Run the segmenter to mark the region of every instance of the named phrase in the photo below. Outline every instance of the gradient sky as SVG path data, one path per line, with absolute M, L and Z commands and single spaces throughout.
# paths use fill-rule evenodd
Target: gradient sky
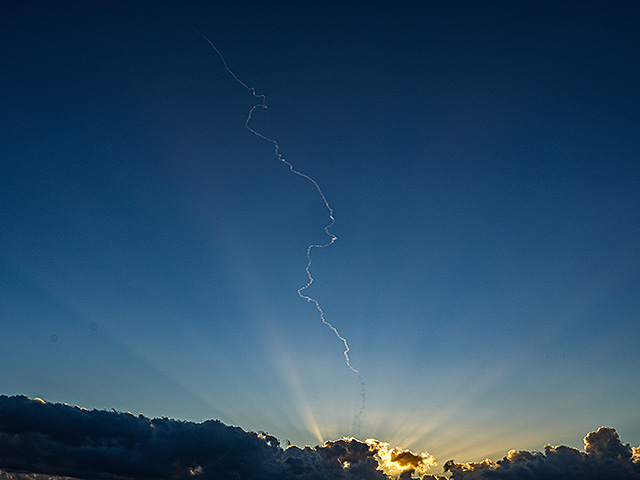
M 354 434 L 433 454 L 439 462 L 501 457 L 510 449 L 540 449 L 545 443 L 581 446 L 582 435 L 602 425 L 614 426 L 626 443 L 640 445 L 640 366 L 640 62 L 640 2 L 360 2 L 233 2 L 4 2 L 0 8 L 0 92 L 0 236 L 1 394 L 39 396 L 49 401 L 199 421 L 212 418 L 305 445 Z M 344 363 L 342 344 L 320 320 L 314 306 L 299 299 L 295 291 L 305 283 L 306 245 L 326 242 L 327 211 L 313 185 L 277 162 L 271 145 L 245 130 L 244 121 L 255 99 L 227 73 L 216 53 L 190 26 L 211 38 L 241 80 L 267 97 L 268 110 L 257 110 L 250 126 L 279 142 L 284 158 L 318 182 L 335 212 L 337 243 L 313 254 L 314 285 L 308 290 L 349 343 L 351 359 L 366 384 L 366 405 L 358 432 L 360 382 Z

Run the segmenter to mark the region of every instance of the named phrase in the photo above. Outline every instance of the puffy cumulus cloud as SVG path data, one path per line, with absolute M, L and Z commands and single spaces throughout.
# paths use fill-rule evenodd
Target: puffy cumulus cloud
M 426 452 L 416 454 L 408 450 L 401 450 L 397 448 L 390 448 L 390 444 L 373 439 L 369 439 L 365 441 L 375 453 L 375 456 L 383 470 L 392 476 L 402 474 L 406 476 L 416 473 L 421 474 L 436 466 L 435 458 Z
M 167 419 L 151 419 L 126 413 L 87 410 L 65 405 L 44 403 L 24 397 L 0 397 L 0 469 L 87 478 L 173 478 L 177 479 L 200 477 L 206 475 L 218 478 L 269 478 L 255 472 L 268 472 L 277 467 L 273 461 L 281 450 L 275 437 L 246 432 L 239 428 L 227 426 L 218 421 L 209 421 L 198 424 Z
M 589 433 L 584 439 L 585 447 L 584 451 L 565 446 L 546 446 L 544 452 L 511 451 L 501 460 L 495 463 L 489 460 L 476 463 L 456 463 L 450 459 L 444 466 L 444 470 L 450 472 L 452 480 L 485 480 L 490 479 L 519 480 L 523 479 L 542 480 L 640 480 L 640 447 L 634 448 L 622 443 L 616 431 L 609 427 L 600 427 L 597 431 Z
M 301 448 L 294 446 L 289 447 L 284 453 L 286 469 L 289 478 L 347 479 L 388 480 L 388 476 L 378 469 L 378 464 L 375 457 L 375 452 L 365 443 L 353 438 L 346 438 L 338 440 L 325 442 L 322 446 Z
M 386 443 L 371 439 L 365 442 L 352 438 L 329 441 L 319 446 L 282 448 L 277 438 L 265 433 L 248 432 L 213 420 L 197 423 L 167 419 L 152 419 L 127 413 L 90 410 L 20 397 L 0 396 L 0 480 L 72 480 L 76 478 L 100 480 L 383 480 L 397 479 L 448 480 L 444 475 L 426 473 L 436 465 L 434 458 L 426 452 L 418 453 L 391 447 Z M 623 444 L 614 428 L 602 427 L 584 437 L 584 451 L 564 446 L 546 446 L 543 452 L 511 450 L 502 460 L 467 463 L 445 462 L 444 472 L 452 480 L 640 480 L 640 449 Z
M 0 397 L 0 480 L 64 480 L 70 477 L 111 480 L 150 480 L 161 479 L 182 480 L 235 479 L 252 480 L 389 480 L 392 473 L 383 471 L 379 462 L 385 457 L 397 467 L 393 474 L 400 472 L 402 478 L 410 478 L 414 472 L 422 473 L 428 465 L 435 464 L 432 457 L 425 453 L 417 455 L 405 450 L 389 449 L 387 444 L 376 441 L 363 442 L 353 438 L 329 441 L 320 446 L 300 448 L 293 446 L 283 450 L 277 438 L 267 434 L 250 432 L 214 420 L 198 423 L 179 421 L 166 418 L 152 419 L 127 413 L 90 410 L 20 397 Z

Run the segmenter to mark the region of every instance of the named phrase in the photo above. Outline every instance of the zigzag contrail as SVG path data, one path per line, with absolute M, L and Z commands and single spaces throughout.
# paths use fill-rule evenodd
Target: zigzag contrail
M 250 125 L 254 111 L 258 108 L 268 109 L 265 95 L 257 93 L 254 87 L 250 87 L 245 83 L 230 69 L 226 60 L 217 47 L 201 32 L 192 26 L 193 30 L 201 36 L 213 49 L 219 57 L 227 71 L 234 79 L 238 83 L 251 93 L 253 97 L 259 99 L 260 103 L 253 105 L 249 112 L 245 122 L 246 129 L 260 138 L 274 145 L 274 152 L 277 159 L 286 164 L 291 172 L 306 179 L 313 184 L 322 199 L 329 214 L 330 223 L 323 228 L 330 240 L 325 244 L 313 244 L 309 245 L 306 252 L 307 260 L 307 265 L 305 269 L 308 279 L 308 283 L 297 290 L 299 297 L 315 304 L 320 316 L 321 322 L 331 329 L 344 345 L 344 355 L 348 368 L 358 376 L 361 386 L 361 393 L 362 403 L 356 419 L 358 434 L 360 433 L 360 419 L 366 404 L 366 397 L 365 384 L 359 371 L 352 366 L 349 355 L 350 348 L 347 341 L 331 323 L 326 320 L 324 312 L 317 300 L 303 293 L 312 285 L 314 279 L 310 270 L 312 262 L 311 251 L 315 248 L 325 248 L 331 245 L 337 240 L 337 236 L 331 233 L 330 229 L 335 223 L 334 212 L 316 180 L 309 176 L 299 171 L 279 153 L 280 147 L 276 140 L 268 137 L 253 129 Z

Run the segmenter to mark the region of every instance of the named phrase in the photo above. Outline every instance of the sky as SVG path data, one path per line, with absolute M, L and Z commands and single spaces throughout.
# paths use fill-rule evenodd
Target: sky
M 264 432 L 304 448 L 351 436 L 431 454 L 440 468 L 449 460 L 472 462 L 502 458 L 511 449 L 540 451 L 547 444 L 583 449 L 583 437 L 601 426 L 613 427 L 625 443 L 640 445 L 640 420 L 635 407 L 640 394 L 640 247 L 640 76 L 637 2 L 274 2 L 8 2 L 0 6 L 1 63 L 6 66 L 0 80 L 0 236 L 1 394 L 197 423 L 215 419 L 245 431 Z M 333 245 L 311 251 L 313 284 L 304 292 L 318 301 L 326 318 L 348 342 L 351 371 L 345 361 L 343 344 L 296 291 L 306 284 L 307 246 L 328 243 L 329 212 L 313 182 L 290 171 L 267 142 L 244 127 L 251 107 L 260 102 L 242 83 L 264 96 L 267 107 L 254 109 L 249 128 L 277 141 L 281 157 L 318 184 L 334 214 Z M 200 32 L 219 49 L 236 80 Z

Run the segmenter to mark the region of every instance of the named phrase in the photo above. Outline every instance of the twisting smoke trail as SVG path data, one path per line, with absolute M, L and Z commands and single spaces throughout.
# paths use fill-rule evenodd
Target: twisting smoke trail
M 276 140 L 268 137 L 253 129 L 250 125 L 254 111 L 258 108 L 268 109 L 265 95 L 257 93 L 255 88 L 244 83 L 230 68 L 220 50 L 201 32 L 191 25 L 191 28 L 197 33 L 209 44 L 219 57 L 227 71 L 234 79 L 238 83 L 251 93 L 253 97 L 261 101 L 252 106 L 245 121 L 245 127 L 252 133 L 262 139 L 273 144 L 276 158 L 287 165 L 292 173 L 304 178 L 313 184 L 322 199 L 329 214 L 330 222 L 324 228 L 325 233 L 330 239 L 326 244 L 313 244 L 309 245 L 306 252 L 307 260 L 307 265 L 305 269 L 309 281 L 297 291 L 299 297 L 315 304 L 320 316 L 322 323 L 329 327 L 344 345 L 344 355 L 347 367 L 357 375 L 360 382 L 362 403 L 356 418 L 357 431 L 360 435 L 360 420 L 366 404 L 366 393 L 364 381 L 359 371 L 352 366 L 349 354 L 350 348 L 347 341 L 331 323 L 326 320 L 324 312 L 317 300 L 304 293 L 310 287 L 314 281 L 311 271 L 312 258 L 311 253 L 314 248 L 325 248 L 331 245 L 337 240 L 337 236 L 330 232 L 330 228 L 335 224 L 334 212 L 316 180 L 309 176 L 295 169 L 292 163 L 288 162 L 280 153 L 280 146 Z

